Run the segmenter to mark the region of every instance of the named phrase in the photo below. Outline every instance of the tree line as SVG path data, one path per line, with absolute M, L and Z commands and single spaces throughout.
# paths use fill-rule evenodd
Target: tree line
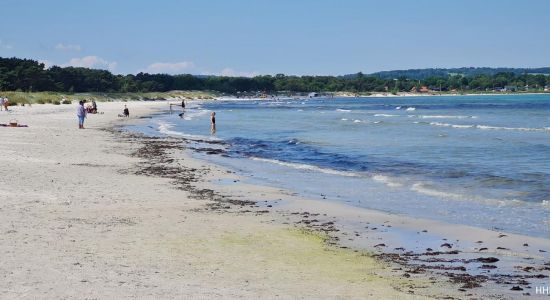
M 64 67 L 54 66 L 47 69 L 44 64 L 30 59 L 0 58 L 0 91 L 48 91 L 76 93 L 85 92 L 164 92 L 174 90 L 208 90 L 234 94 L 239 92 L 248 93 L 262 92 L 269 93 L 281 91 L 296 92 L 351 92 L 355 93 L 378 92 L 407 92 L 425 86 L 432 90 L 451 91 L 484 91 L 512 86 L 519 90 L 541 90 L 550 85 L 550 76 L 541 74 L 502 72 L 494 74 L 479 74 L 472 76 L 455 75 L 433 76 L 423 79 L 413 79 L 402 76 L 397 78 L 387 78 L 359 73 L 349 76 L 289 76 L 282 74 L 250 77 L 198 76 L 188 74 L 176 75 L 140 73 L 133 75 L 116 75 L 106 70 L 102 70 L 78 67 Z
M 513 73 L 517 75 L 526 73 L 531 74 L 541 74 L 550 75 L 550 67 L 540 68 L 500 68 L 478 67 L 464 67 L 460 68 L 431 68 L 419 69 L 397 70 L 377 72 L 370 74 L 381 78 L 390 79 L 404 77 L 412 79 L 426 79 L 432 77 L 446 77 L 454 75 L 461 75 L 467 77 L 471 77 L 479 75 L 488 75 L 493 76 L 500 73 Z M 349 76 L 353 77 L 356 74 L 350 74 Z

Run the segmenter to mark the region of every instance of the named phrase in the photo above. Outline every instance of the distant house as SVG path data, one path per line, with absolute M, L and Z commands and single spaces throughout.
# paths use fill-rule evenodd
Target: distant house
M 517 91 L 517 86 L 515 85 L 507 85 L 501 90 L 504 92 L 508 92 L 508 91 L 512 92 Z
M 413 86 L 410 91 L 412 93 L 416 93 L 417 91 L 417 90 L 416 86 Z
M 545 86 L 544 89 L 544 91 L 550 91 L 550 88 L 547 86 Z
M 440 92 L 445 90 L 446 89 L 441 87 L 435 86 L 429 86 L 428 89 L 430 91 L 436 91 Z
M 419 90 L 420 93 L 425 93 L 430 92 L 430 89 L 426 86 L 422 86 Z
M 310 98 L 319 97 L 319 94 L 315 92 L 312 92 L 308 94 L 309 99 Z

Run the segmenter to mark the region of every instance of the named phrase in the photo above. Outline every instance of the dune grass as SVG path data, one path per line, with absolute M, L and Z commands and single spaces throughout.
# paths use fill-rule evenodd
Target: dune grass
M 188 99 L 212 100 L 219 95 L 217 93 L 208 91 L 171 91 L 167 92 L 131 93 L 73 93 L 51 92 L 30 92 L 8 91 L 0 91 L 0 96 L 9 98 L 10 105 L 43 104 L 49 103 L 58 105 L 63 104 L 69 104 L 73 101 L 85 100 L 90 101 L 94 100 L 98 102 L 113 101 L 128 101 L 151 100 L 165 100 L 173 98 Z

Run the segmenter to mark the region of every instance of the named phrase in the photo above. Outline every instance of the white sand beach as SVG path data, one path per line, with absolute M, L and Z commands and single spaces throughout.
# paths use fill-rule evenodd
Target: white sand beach
M 150 112 L 167 103 L 137 102 L 129 104 L 132 119 L 116 118 L 124 103 L 99 103 L 101 115 L 89 115 L 83 131 L 77 128 L 76 105 L 38 105 L 12 108 L 12 112 L 0 114 L 0 124 L 16 119 L 20 124 L 28 124 L 28 128 L 0 127 L 1 146 L 0 225 L 0 251 L 3 255 L 0 271 L 0 298 L 7 299 L 102 299 L 247 298 L 328 298 L 419 299 L 424 298 L 398 291 L 392 287 L 404 284 L 406 279 L 385 277 L 386 268 L 368 256 L 327 246 L 319 236 L 271 222 L 272 217 L 265 215 L 225 214 L 204 209 L 208 201 L 189 198 L 188 192 L 175 188 L 169 179 L 137 175 L 133 172 L 142 159 L 130 155 L 143 145 L 120 141 L 104 128 L 130 122 L 137 116 Z M 185 162 L 200 168 L 203 164 L 186 157 Z M 210 167 L 210 176 L 216 176 L 214 168 Z

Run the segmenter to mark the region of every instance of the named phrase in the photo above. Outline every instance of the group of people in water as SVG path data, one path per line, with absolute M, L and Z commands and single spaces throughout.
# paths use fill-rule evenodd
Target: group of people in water
M 210 121 L 211 119 L 211 133 L 214 134 L 215 134 L 216 130 L 216 121 L 215 117 L 216 113 L 215 112 L 211 112 Z M 181 105 L 183 111 L 179 114 L 178 114 L 180 118 L 182 118 L 184 117 L 185 109 L 185 102 L 183 99 Z
M 80 100 L 79 105 L 77 109 L 77 115 L 79 123 L 79 129 L 84 129 L 84 122 L 87 115 L 89 113 L 95 114 L 98 113 L 96 101 L 92 99 L 92 104 L 84 107 L 86 100 Z M 211 120 L 211 133 L 215 135 L 216 129 L 216 117 L 215 119 L 216 113 L 211 111 L 210 122 Z M 118 117 L 129 117 L 130 115 L 127 105 L 124 105 L 123 113 L 118 115 Z M 186 105 L 183 99 L 181 105 L 183 112 L 178 115 L 182 118 L 184 114 Z M 6 109 L 7 111 L 7 106 Z

